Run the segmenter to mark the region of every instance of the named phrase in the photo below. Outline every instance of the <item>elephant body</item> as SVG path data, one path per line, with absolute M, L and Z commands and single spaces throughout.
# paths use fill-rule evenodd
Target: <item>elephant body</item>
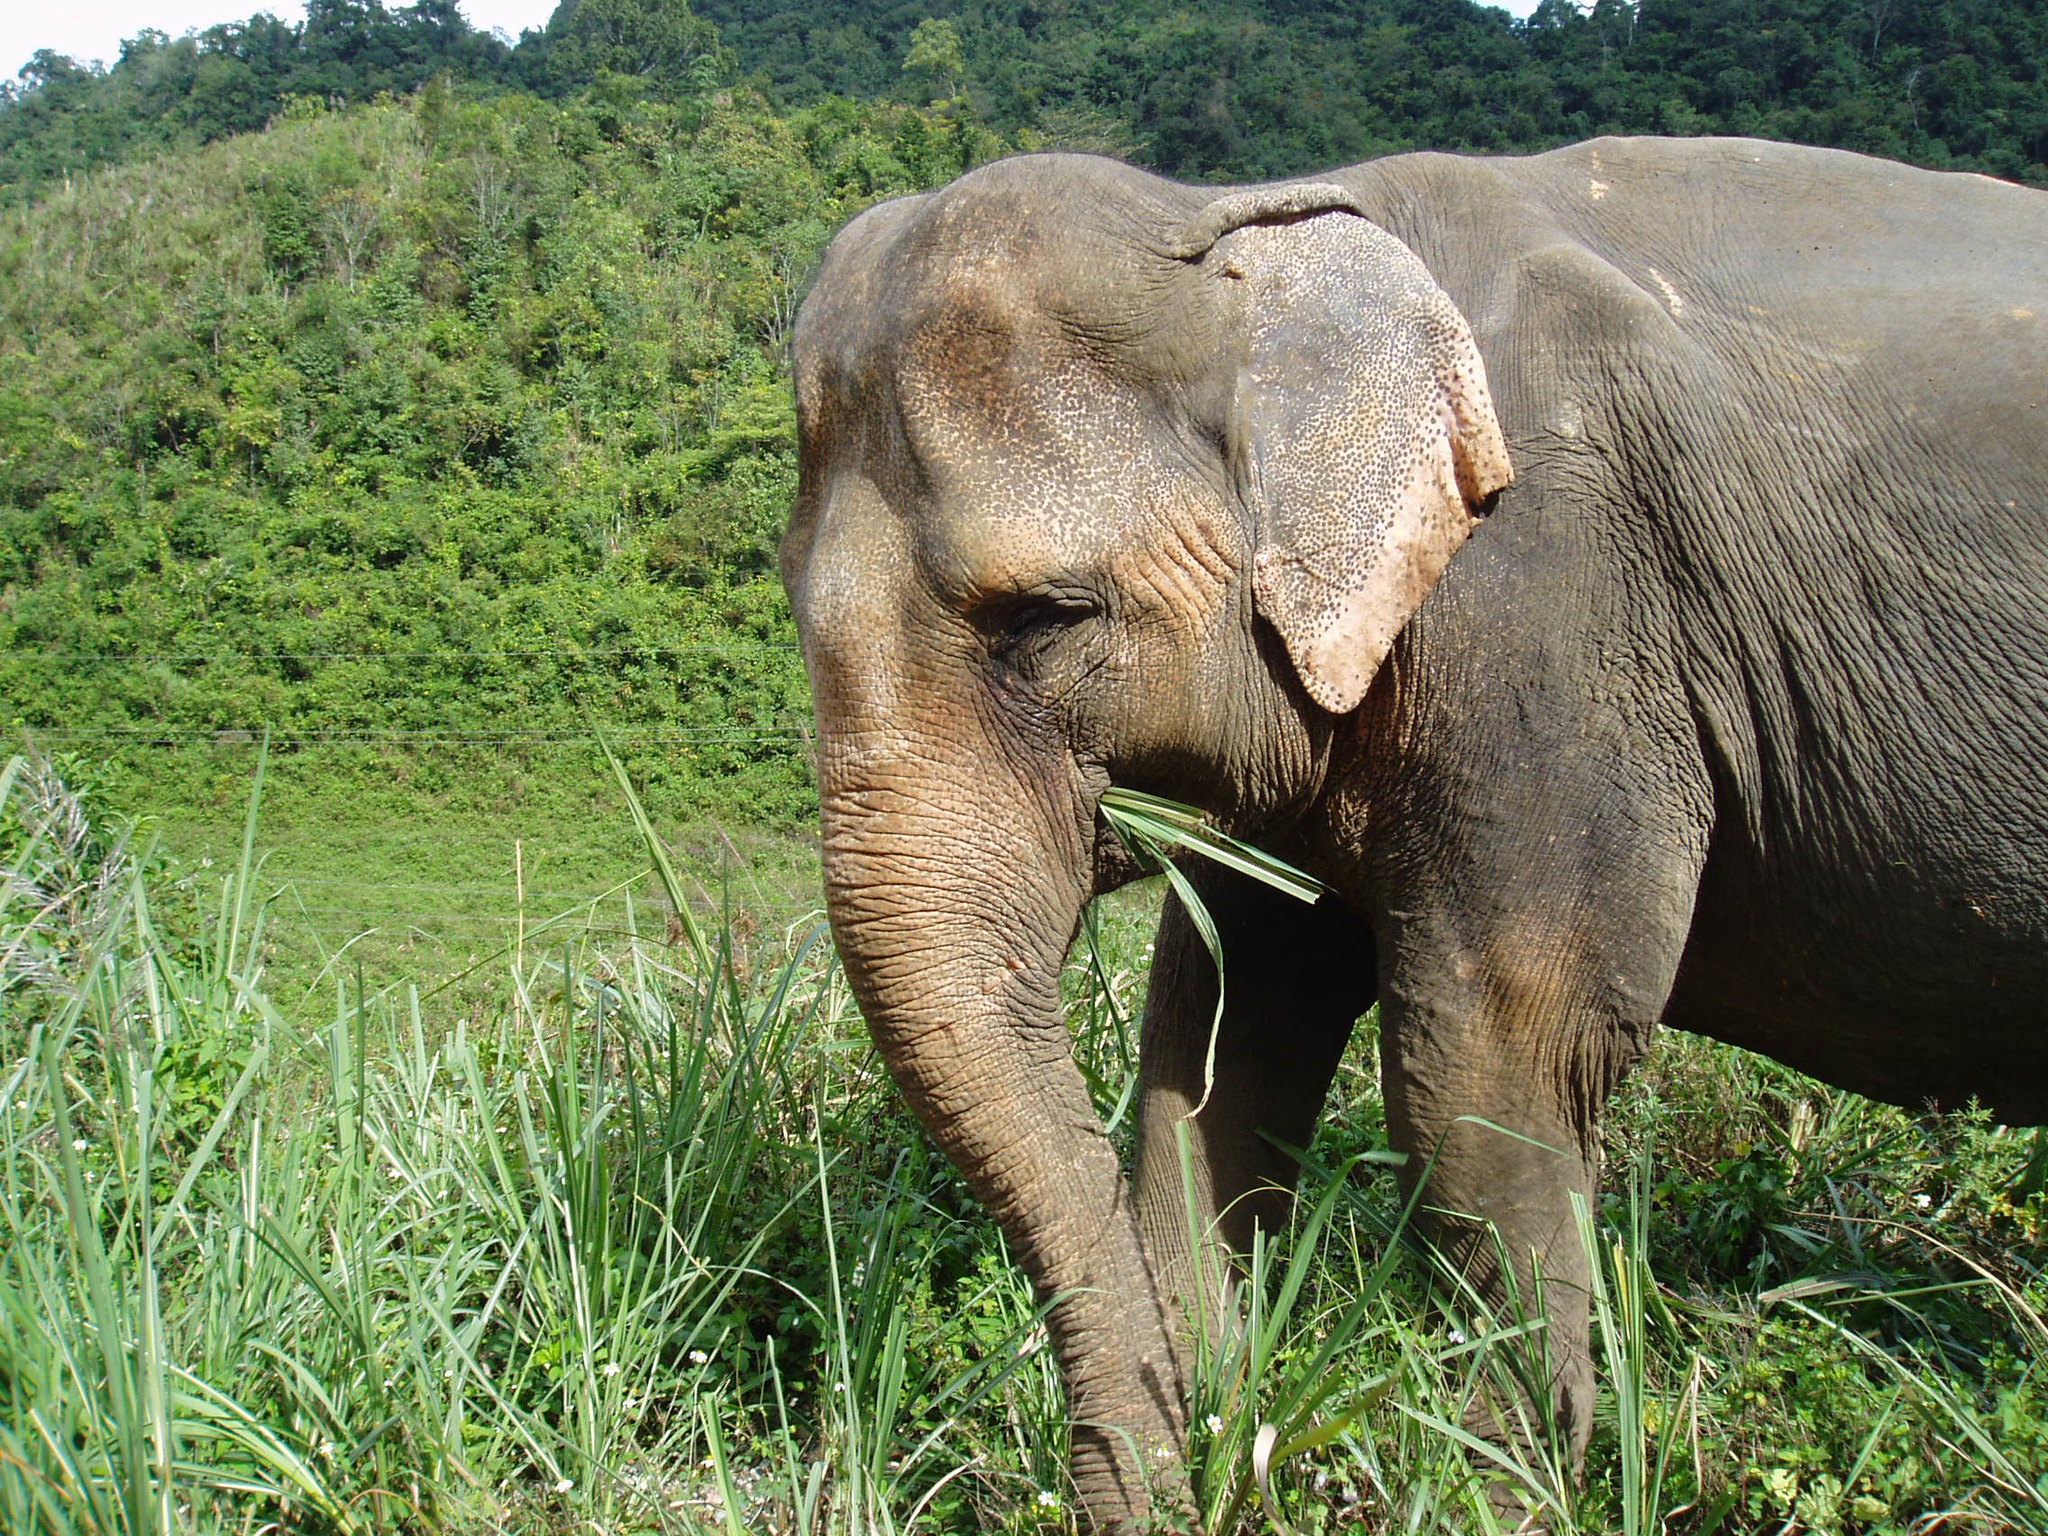
M 1127 1183 L 1088 1104 L 1059 1023 L 1055 977 L 1085 900 L 1134 873 L 1095 815 L 1111 783 L 1187 800 L 1330 884 L 1314 910 L 1215 869 L 1195 872 L 1231 966 L 1212 1096 L 1190 1127 L 1202 1217 L 1233 1247 L 1280 1214 L 1294 1170 L 1273 1144 L 1305 1145 L 1352 1023 L 1377 998 L 1388 1121 L 1440 1241 L 1490 1296 L 1543 1273 L 1561 1418 L 1583 1444 L 1591 1405 L 1583 1263 L 1570 1202 L 1596 1189 L 1602 1106 L 1660 1022 L 1759 1050 L 1831 1082 L 1904 1105 L 1981 1102 L 2012 1123 L 2048 1117 L 2048 195 L 1834 152 L 1736 140 L 1604 140 L 1519 160 L 1403 155 L 1277 188 L 1191 189 L 1087 157 L 1026 156 L 862 216 L 835 243 L 797 331 L 803 482 L 783 557 L 818 701 L 828 900 L 847 969 L 890 1068 L 1043 1287 L 1074 1401 L 1076 1475 L 1099 1525 L 1135 1525 L 1172 1499 L 1185 1419 L 1177 1306 L 1193 1281 L 1175 1126 L 1200 1102 L 1216 982 L 1186 915 L 1168 903 L 1145 1015 L 1139 1167 Z

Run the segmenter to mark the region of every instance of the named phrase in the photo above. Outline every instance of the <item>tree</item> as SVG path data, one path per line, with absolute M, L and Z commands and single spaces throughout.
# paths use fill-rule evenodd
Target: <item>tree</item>
M 966 72 L 962 40 L 953 22 L 943 18 L 926 18 L 918 23 L 913 32 L 904 67 L 905 75 L 922 76 L 932 88 L 929 99 L 952 101 L 961 95 L 960 83 Z
M 31 91 L 57 85 L 87 82 L 96 77 L 94 71 L 80 66 L 71 58 L 44 47 L 36 51 L 30 60 L 19 69 L 18 76 Z
M 692 93 L 704 83 L 707 65 L 724 74 L 727 63 L 715 25 L 696 16 L 686 0 L 577 0 L 558 9 L 546 30 L 551 44 L 547 70 L 559 89 L 590 83 L 605 73 L 644 80 L 658 95 L 678 96 Z

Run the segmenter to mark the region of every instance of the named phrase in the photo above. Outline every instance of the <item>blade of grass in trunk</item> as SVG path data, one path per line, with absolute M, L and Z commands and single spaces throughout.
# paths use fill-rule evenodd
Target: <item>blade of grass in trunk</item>
M 1201 1098 L 1185 1118 L 1199 1116 L 1213 1091 L 1216 1048 L 1224 1009 L 1225 969 L 1221 941 L 1212 917 L 1187 876 L 1170 860 L 1171 849 L 1195 853 L 1304 902 L 1313 903 L 1327 890 L 1319 881 L 1274 856 L 1231 837 L 1210 825 L 1205 813 L 1193 807 L 1142 792 L 1111 787 L 1101 798 L 1100 809 L 1105 821 L 1141 866 L 1163 873 L 1204 943 L 1217 972 L 1217 1003 L 1206 1048 Z

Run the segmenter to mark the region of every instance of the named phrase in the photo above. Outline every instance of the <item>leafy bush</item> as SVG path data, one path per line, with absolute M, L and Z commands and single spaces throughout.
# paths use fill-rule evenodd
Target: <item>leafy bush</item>
M 871 199 L 915 184 L 874 180 L 872 155 L 919 113 L 838 106 L 790 123 L 742 91 L 675 101 L 466 102 L 441 92 L 346 113 L 314 113 L 173 162 L 132 166 L 11 216 L 24 237 L 0 249 L 0 572 L 0 695 L 9 724 L 116 758 L 160 803 L 190 791 L 161 745 L 276 733 L 281 752 L 334 738 L 431 743 L 477 732 L 538 741 L 584 733 L 587 719 L 658 738 L 667 751 L 631 750 L 672 806 L 776 825 L 808 816 L 807 693 L 773 572 L 773 545 L 794 486 L 793 410 L 782 350 L 807 269 L 833 226 Z

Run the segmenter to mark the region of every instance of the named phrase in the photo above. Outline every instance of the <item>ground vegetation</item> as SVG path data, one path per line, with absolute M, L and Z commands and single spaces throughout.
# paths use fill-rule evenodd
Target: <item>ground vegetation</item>
M 280 975 L 263 957 L 291 907 L 259 862 L 263 826 L 253 792 L 241 856 L 206 871 L 166 866 L 104 798 L 31 754 L 0 771 L 0 1527 L 29 1536 L 114 1532 L 1073 1532 L 1061 1399 L 1038 1307 L 957 1176 L 923 1141 L 865 1040 L 817 913 L 779 914 L 752 878 L 701 879 L 627 802 L 642 836 L 612 925 L 535 927 L 495 956 L 496 997 L 458 1010 L 445 992 Z M 1609 1142 L 1613 1190 L 1584 1215 L 1604 1379 L 1588 1479 L 1580 1485 L 1540 1421 L 1510 1450 L 1480 1448 L 1459 1427 L 1465 1405 L 1543 1373 L 1540 1303 L 1488 1315 L 1414 1247 L 1385 1141 L 1368 1016 L 1311 1149 L 1297 1223 L 1259 1248 L 1195 1380 L 1193 1482 L 1212 1531 L 1494 1531 L 1490 1487 L 1510 1483 L 1561 1533 L 1813 1532 L 1860 1536 L 2048 1530 L 2041 1141 L 1966 1115 L 1916 1120 L 1698 1039 L 1668 1038 L 1625 1094 Z M 1140 888 L 1097 905 L 1064 977 L 1078 1060 L 1125 1150 L 1153 892 Z
M 795 479 L 786 341 L 816 253 L 848 215 L 1018 147 L 1093 148 L 1196 177 L 1282 174 L 1403 147 L 1530 149 L 1593 131 L 1759 132 L 2042 181 L 2044 13 L 2038 0 L 1544 6 L 1526 23 L 1454 0 L 1328 6 L 782 5 L 582 0 L 518 43 L 476 35 L 441 1 L 319 0 L 306 19 L 134 40 L 110 69 L 39 55 L 0 104 L 0 720 L 18 757 L 0 782 L 0 1519 L 5 1530 L 932 1530 L 1069 1528 L 1058 1394 L 1030 1298 L 950 1171 L 923 1146 L 867 1051 L 817 920 L 807 699 L 772 549 Z M 1519 1479 L 1569 1531 L 2044 1531 L 2043 1144 L 1972 1116 L 1917 1120 L 1694 1040 L 1668 1040 L 1631 1089 L 1611 1146 L 1614 1191 L 1585 1224 L 1599 1257 L 1608 1391 L 1585 1489 L 1545 1458 L 1543 1426 L 1509 1465 L 1468 1457 L 1457 1419 L 1479 1381 L 1530 1367 L 1528 1320 L 1434 1311 L 1387 1167 L 1368 1020 L 1315 1148 L 1300 1228 L 1258 1257 L 1234 1347 L 1204 1365 L 1197 1483 L 1220 1528 L 1484 1530 L 1485 1475 Z M 1098 911 L 1068 975 L 1080 1056 L 1121 1135 L 1155 890 Z

